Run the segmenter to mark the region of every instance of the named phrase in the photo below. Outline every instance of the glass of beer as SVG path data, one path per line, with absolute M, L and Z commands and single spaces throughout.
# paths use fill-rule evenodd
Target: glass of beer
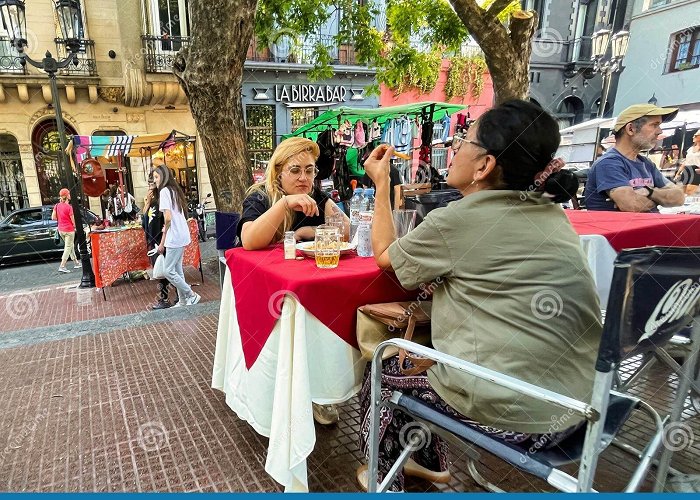
M 337 227 L 328 225 L 319 225 L 315 231 L 315 257 L 317 268 L 335 268 L 338 266 L 340 254 L 340 239 Z

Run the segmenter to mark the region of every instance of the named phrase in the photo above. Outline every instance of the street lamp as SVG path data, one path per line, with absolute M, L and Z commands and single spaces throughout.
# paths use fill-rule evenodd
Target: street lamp
M 82 29 L 82 22 L 80 10 L 80 4 L 78 0 L 54 0 L 56 12 L 64 40 L 69 53 L 66 58 L 58 61 L 47 51 L 42 61 L 36 61 L 23 52 L 27 46 L 26 31 L 25 0 L 0 0 L 0 15 L 13 44 L 18 51 L 23 67 L 27 63 L 45 72 L 49 77 L 53 103 L 56 116 L 56 123 L 61 149 L 58 154 L 59 165 L 63 168 L 67 186 L 71 193 L 71 204 L 73 208 L 76 228 L 76 235 L 79 246 L 82 268 L 81 288 L 94 287 L 95 281 L 90 259 L 87 252 L 86 238 L 83 226 L 81 207 L 79 203 L 80 188 L 76 183 L 66 156 L 67 141 L 56 79 L 56 75 L 59 70 L 68 67 L 72 62 L 76 67 L 79 63 L 77 54 L 80 49 L 80 36 Z
M 600 29 L 593 34 L 592 41 L 592 54 L 591 58 L 594 62 L 594 71 L 601 73 L 603 80 L 603 88 L 597 117 L 602 118 L 604 114 L 612 75 L 622 70 L 622 61 L 627 51 L 629 40 L 629 32 L 624 30 L 616 33 L 611 37 L 612 31 L 609 29 Z M 610 45 L 611 51 L 610 59 L 605 58 Z

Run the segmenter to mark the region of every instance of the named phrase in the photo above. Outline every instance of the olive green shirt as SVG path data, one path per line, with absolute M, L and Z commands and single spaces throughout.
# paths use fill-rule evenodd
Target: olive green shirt
M 583 401 L 590 401 L 595 361 L 601 333 L 599 300 L 577 236 L 561 207 L 537 193 L 489 190 L 475 193 L 430 213 L 420 225 L 390 246 L 389 253 L 392 267 L 403 286 L 412 290 L 422 284 L 433 290 L 432 343 L 437 350 Z M 503 429 L 529 433 L 558 432 L 579 422 L 581 418 L 562 409 L 517 393 L 451 368 L 436 364 L 428 373 L 430 383 L 442 398 L 461 413 L 483 424 Z

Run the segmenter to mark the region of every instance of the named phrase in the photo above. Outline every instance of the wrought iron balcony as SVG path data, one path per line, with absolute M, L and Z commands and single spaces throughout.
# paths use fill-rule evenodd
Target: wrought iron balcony
M 189 44 L 189 37 L 142 35 L 142 40 L 145 68 L 146 72 L 151 73 L 171 73 L 175 55 L 181 48 Z
M 9 38 L 5 36 L 0 36 L 0 73 L 5 74 L 26 74 L 25 68 L 21 63 L 21 59 L 12 44 Z
M 67 68 L 60 70 L 59 74 L 65 76 L 98 76 L 97 71 L 97 67 L 94 52 L 94 41 L 87 39 L 80 39 L 80 49 L 77 55 L 78 65 L 70 64 Z M 56 37 L 55 42 L 57 50 L 57 59 L 61 59 L 67 56 L 69 52 L 66 44 L 66 40 Z
M 302 43 L 281 39 L 266 46 L 259 44 L 257 38 L 253 37 L 249 46 L 246 58 L 247 61 L 299 64 L 312 64 L 316 43 L 321 42 L 329 51 L 332 65 L 357 65 L 354 47 L 352 44 L 337 44 L 333 35 L 321 34 L 305 37 Z

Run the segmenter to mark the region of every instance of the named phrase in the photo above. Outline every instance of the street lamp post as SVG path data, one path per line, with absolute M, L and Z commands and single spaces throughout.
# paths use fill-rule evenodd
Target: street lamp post
M 47 51 L 42 61 L 36 61 L 23 52 L 27 46 L 26 33 L 25 0 L 0 0 L 0 15 L 12 41 L 20 56 L 22 65 L 29 64 L 48 74 L 61 150 L 58 154 L 59 166 L 63 168 L 67 186 L 71 194 L 71 204 L 73 209 L 82 268 L 81 288 L 95 287 L 95 279 L 87 249 L 85 232 L 83 228 L 83 219 L 79 200 L 81 193 L 80 185 L 76 183 L 66 154 L 67 142 L 56 77 L 58 71 L 67 67 L 72 63 L 77 66 L 78 62 L 77 54 L 80 49 L 80 36 L 82 28 L 79 0 L 54 0 L 56 12 L 69 55 L 59 62 Z
M 624 30 L 618 32 L 611 37 L 612 30 L 608 29 L 601 29 L 593 34 L 592 41 L 592 54 L 591 58 L 594 62 L 594 71 L 601 73 L 603 81 L 603 86 L 598 113 L 599 119 L 604 116 L 612 75 L 622 70 L 622 61 L 627 51 L 629 40 L 629 32 Z M 611 44 L 611 54 L 609 58 L 605 57 Z

